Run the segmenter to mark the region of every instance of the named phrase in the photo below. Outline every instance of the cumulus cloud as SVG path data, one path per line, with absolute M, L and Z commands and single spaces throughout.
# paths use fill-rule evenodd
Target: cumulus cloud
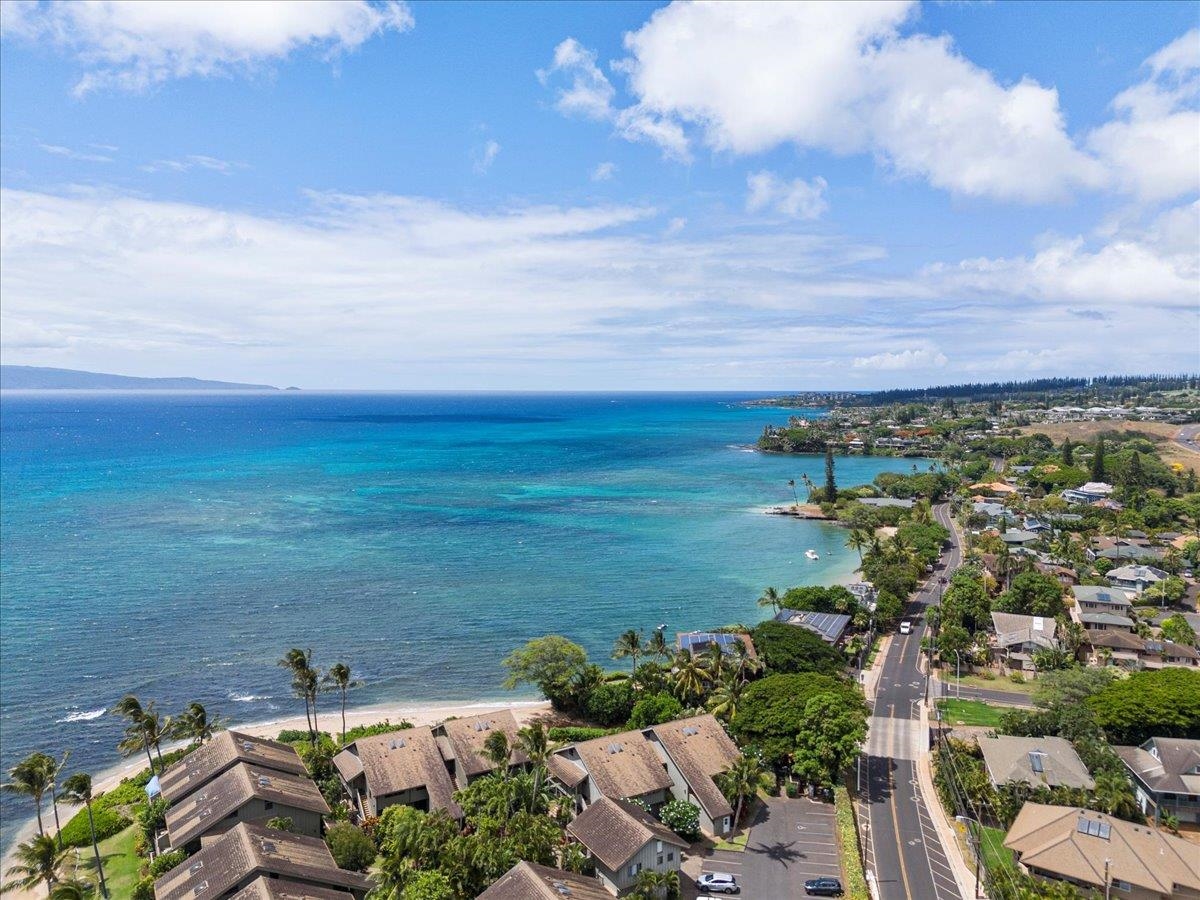
M 616 133 L 626 139 L 656 143 L 667 157 L 688 161 L 697 142 L 724 154 L 753 155 L 787 144 L 841 154 L 872 154 L 886 170 L 962 196 L 1028 203 L 1062 200 L 1079 189 L 1115 189 L 1155 201 L 1197 189 L 1200 130 L 1195 110 L 1197 33 L 1190 33 L 1147 60 L 1147 79 L 1115 99 L 1116 120 L 1094 131 L 1081 146 L 1070 135 L 1057 90 L 1027 77 L 1008 84 L 962 55 L 949 37 L 902 33 L 916 6 L 908 0 L 884 2 L 806 2 L 672 3 L 624 38 L 628 56 L 612 64 L 627 80 L 632 103 L 623 106 L 593 53 L 571 38 L 558 46 L 553 65 L 541 75 L 567 79 L 556 101 L 560 110 L 614 123 Z
M 617 171 L 617 167 L 615 163 L 606 161 L 598 164 L 591 172 L 590 177 L 592 181 L 598 182 L 611 180 Z
M 792 218 L 811 220 L 819 218 L 829 207 L 824 195 L 828 183 L 819 176 L 810 181 L 799 178 L 788 181 L 766 170 L 748 176 L 747 181 L 749 192 L 746 202 L 747 211 L 754 212 L 769 209 Z
M 501 150 L 501 145 L 491 138 L 473 152 L 473 170 L 477 175 L 487 174 Z
M 254 71 L 261 65 L 281 60 L 302 49 L 314 49 L 327 60 L 356 49 L 372 37 L 387 31 L 407 31 L 415 24 L 408 6 L 399 0 L 377 3 L 364 0 L 108 0 L 66 3 L 27 1 L 1 3 L 3 37 L 50 43 L 74 54 L 84 71 L 73 91 L 80 96 L 106 88 L 140 91 L 173 78 L 226 76 Z
M 852 364 L 856 368 L 887 370 L 926 369 L 944 367 L 948 361 L 947 357 L 939 351 L 924 349 L 906 349 L 901 351 L 887 351 L 865 357 L 855 357 Z

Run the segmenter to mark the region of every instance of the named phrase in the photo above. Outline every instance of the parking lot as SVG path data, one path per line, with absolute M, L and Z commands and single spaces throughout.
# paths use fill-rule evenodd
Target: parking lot
M 735 876 L 742 888 L 740 896 L 749 900 L 777 900 L 804 896 L 803 881 L 823 876 L 841 877 L 833 806 L 808 800 L 773 797 L 760 807 L 752 824 L 750 837 L 745 852 L 712 851 L 698 859 L 691 859 L 685 869 L 689 877 L 684 878 L 684 898 L 708 897 L 708 893 L 696 892 L 693 879 L 701 872 L 728 872 Z

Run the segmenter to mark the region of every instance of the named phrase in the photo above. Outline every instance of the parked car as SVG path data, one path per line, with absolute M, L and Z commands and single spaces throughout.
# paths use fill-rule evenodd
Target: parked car
M 903 635 L 911 634 L 913 626 L 911 620 L 904 620 L 900 622 L 899 633 Z
M 704 873 L 696 880 L 695 884 L 698 889 L 714 893 L 738 894 L 741 889 L 733 875 L 728 873 Z
M 824 877 L 804 881 L 805 894 L 812 896 L 823 896 L 838 897 L 844 894 L 842 884 L 838 878 L 830 877 Z

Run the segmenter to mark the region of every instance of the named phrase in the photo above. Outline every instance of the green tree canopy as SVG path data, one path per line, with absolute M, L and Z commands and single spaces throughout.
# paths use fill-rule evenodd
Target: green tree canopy
M 783 607 L 791 609 L 830 613 L 841 613 L 853 615 L 857 607 L 856 598 L 848 589 L 840 585 L 833 586 L 805 586 L 789 588 L 784 594 L 781 602 Z
M 1194 645 L 1196 640 L 1196 632 L 1182 615 L 1177 614 L 1169 617 L 1162 622 L 1161 629 L 1161 634 L 1164 639 L 1180 644 Z
M 561 706 L 572 694 L 572 678 L 586 666 L 588 661 L 586 651 L 580 646 L 560 635 L 547 635 L 529 641 L 524 646 L 513 651 L 504 659 L 503 664 L 508 671 L 505 686 L 511 688 L 523 683 L 535 684 L 554 705 Z
M 751 634 L 757 655 L 769 672 L 788 674 L 815 672 L 833 675 L 845 670 L 845 660 L 841 653 L 814 634 L 806 629 L 785 623 L 768 620 L 755 627 Z
M 831 788 L 841 771 L 848 767 L 859 753 L 862 742 L 866 735 L 869 710 L 860 694 L 841 691 L 834 693 L 818 694 L 807 701 L 803 720 L 796 736 L 793 771 L 812 783 Z
M 1055 618 L 1065 613 L 1061 582 L 1051 576 L 1035 571 L 1025 571 L 1014 577 L 1009 590 L 998 597 L 992 607 L 997 611 L 1050 618 Z
M 790 765 L 795 749 L 796 737 L 805 721 L 807 702 L 819 694 L 831 694 L 851 698 L 848 703 L 861 697 L 856 686 L 833 676 L 815 673 L 770 675 L 750 684 L 733 719 L 732 730 L 741 743 L 759 749 L 765 763 L 778 769 Z
M 1116 675 L 1110 668 L 1080 667 L 1040 673 L 1033 695 L 1034 702 L 1038 707 L 1049 708 L 1059 706 L 1074 706 L 1082 703 L 1089 697 L 1104 689 L 1114 681 Z
M 664 691 L 643 697 L 635 703 L 628 720 L 628 727 L 632 729 L 640 729 L 670 721 L 680 716 L 683 708 L 679 701 L 671 694 Z
M 1200 739 L 1200 672 L 1181 668 L 1165 668 L 1160 670 L 1139 672 L 1111 684 L 1088 699 L 1087 704 L 1094 713 L 1097 722 L 1113 744 L 1140 744 L 1152 736 Z

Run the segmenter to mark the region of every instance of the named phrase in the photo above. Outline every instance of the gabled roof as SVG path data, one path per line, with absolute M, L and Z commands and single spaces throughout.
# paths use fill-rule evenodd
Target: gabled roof
M 183 847 L 220 825 L 221 821 L 256 798 L 293 808 L 308 810 L 324 815 L 331 813 L 328 804 L 311 778 L 254 767 L 239 762 L 221 775 L 168 809 L 165 819 L 172 846 Z
M 702 807 L 711 819 L 732 815 L 733 810 L 713 779 L 727 770 L 742 756 L 736 746 L 716 719 L 711 714 L 655 725 L 649 730 L 678 768 Z
M 1105 576 L 1110 580 L 1141 582 L 1156 582 L 1167 577 L 1167 572 L 1154 567 L 1142 565 L 1128 565 L 1110 570 Z
M 218 733 L 207 743 L 166 768 L 159 778 L 162 795 L 172 803 L 176 803 L 182 798 L 206 784 L 239 762 L 249 763 L 257 767 L 306 776 L 307 769 L 295 749 L 290 745 L 233 731 L 223 731 Z
M 484 745 L 489 735 L 498 731 L 505 734 L 512 749 L 511 763 L 515 765 L 527 763 L 529 758 L 516 748 L 519 725 L 511 709 L 504 709 L 496 712 L 444 721 L 435 731 L 435 735 L 444 734 L 448 741 L 458 770 L 472 777 L 493 771 L 495 767 L 484 753 Z
M 1016 781 L 1038 786 L 1092 789 L 1095 785 L 1087 769 L 1069 741 L 1059 737 L 1031 737 L 999 736 L 995 737 L 979 737 L 978 742 L 991 780 L 997 786 Z
M 612 900 L 612 896 L 598 879 L 528 862 L 520 861 L 478 896 L 477 900 Z
M 334 757 L 333 763 L 347 783 L 364 774 L 368 793 L 376 798 L 411 790 L 423 788 L 429 793 L 429 810 L 446 809 L 454 819 L 462 817 L 461 809 L 453 799 L 454 787 L 431 729 L 425 726 L 357 739 Z
M 655 749 L 642 731 L 629 731 L 580 743 L 573 748 L 584 765 L 598 792 L 603 796 L 620 799 L 637 797 L 671 787 L 672 783 Z
M 998 646 L 1006 647 L 1028 643 L 1033 643 L 1043 647 L 1052 648 L 1057 629 L 1057 621 L 1051 617 L 1039 617 L 999 612 L 993 612 L 991 616 Z
M 1169 738 L 1152 738 L 1139 747 L 1127 746 L 1113 746 L 1114 750 L 1126 766 L 1135 776 L 1152 790 L 1158 792 L 1200 795 L 1200 740 Z
M 567 831 L 610 871 L 618 870 L 631 860 L 650 840 L 657 840 L 681 848 L 688 848 L 688 843 L 636 805 L 625 800 L 618 800 L 602 797 L 577 816 L 567 827 Z
M 789 609 L 784 608 L 775 617 L 776 621 L 804 628 L 816 634 L 828 643 L 835 643 L 840 639 L 851 619 L 850 615 Z
M 353 895 L 346 891 L 330 888 L 316 887 L 285 879 L 272 878 L 268 876 L 261 876 L 232 896 L 229 900 L 353 900 Z
M 1004 846 L 1016 852 L 1021 863 L 1040 871 L 1100 888 L 1105 884 L 1105 860 L 1109 861 L 1109 879 L 1125 881 L 1153 892 L 1170 895 L 1184 890 L 1200 891 L 1200 855 L 1193 844 L 1146 827 L 1116 819 L 1095 811 L 1026 802 L 1006 836 Z
M 1039 535 L 1033 532 L 1022 530 L 1009 530 L 999 535 L 1000 539 L 1006 543 L 1026 543 L 1038 539 Z
M 159 878 L 154 887 L 156 900 L 194 900 L 205 897 L 220 898 L 244 881 L 257 875 L 273 876 L 353 892 L 365 892 L 372 884 L 366 876 L 338 868 L 324 841 L 243 822 Z
M 1104 604 L 1115 607 L 1130 608 L 1132 604 L 1127 593 L 1119 589 L 1101 586 L 1077 585 L 1071 588 L 1076 601 L 1081 603 Z
M 1106 625 L 1123 627 L 1132 629 L 1134 625 L 1133 621 L 1127 617 L 1111 613 L 1101 612 L 1090 612 L 1084 611 L 1079 613 L 1080 622 L 1086 626 L 1097 625 Z
M 1095 647 L 1107 647 L 1111 649 L 1129 650 L 1141 652 L 1147 648 L 1144 639 L 1134 633 L 1115 631 L 1106 631 L 1090 629 L 1087 632 L 1087 643 Z

